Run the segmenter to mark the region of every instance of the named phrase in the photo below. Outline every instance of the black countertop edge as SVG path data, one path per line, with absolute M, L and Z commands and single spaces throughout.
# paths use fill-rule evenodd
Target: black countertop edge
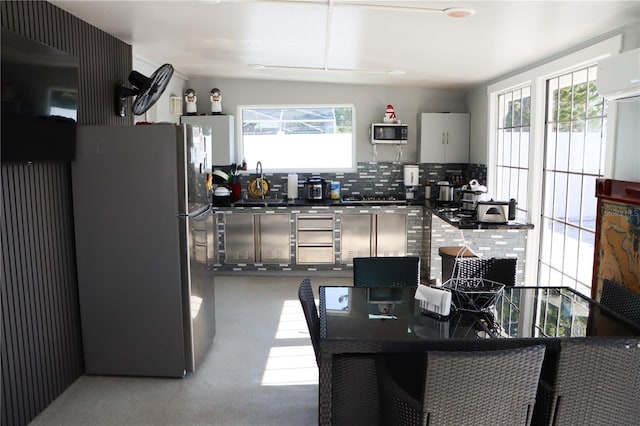
M 228 208 L 245 207 L 243 208 L 260 207 L 339 207 L 356 206 L 360 207 L 377 206 L 387 206 L 391 207 L 406 206 L 425 206 L 424 200 L 401 201 L 395 202 L 363 202 L 353 201 L 331 200 L 326 200 L 315 202 L 311 202 L 304 200 L 268 200 L 264 201 L 256 200 L 247 202 L 243 201 L 236 202 L 226 206 L 216 206 L 215 203 L 212 207 Z
M 370 202 L 359 202 L 336 200 L 324 200 L 320 202 L 308 202 L 304 200 L 280 200 L 278 201 L 264 201 L 238 202 L 227 205 L 212 205 L 213 209 L 258 208 L 288 208 L 341 207 L 347 207 L 351 206 L 363 208 L 370 207 L 388 207 L 392 208 L 405 206 L 410 207 L 424 207 L 432 214 L 438 217 L 449 224 L 459 229 L 534 229 L 533 224 L 510 221 L 505 224 L 493 223 L 479 223 L 473 219 L 459 218 L 455 212 L 447 211 L 442 211 L 443 207 L 431 201 L 417 200 L 397 202 L 397 203 L 384 202 L 380 203 Z
M 431 213 L 451 225 L 459 229 L 532 229 L 534 228 L 533 224 L 510 221 L 506 223 L 478 223 L 475 219 L 463 218 L 458 217 L 455 212 L 445 211 L 441 211 L 441 209 L 434 204 L 426 207 L 431 210 Z

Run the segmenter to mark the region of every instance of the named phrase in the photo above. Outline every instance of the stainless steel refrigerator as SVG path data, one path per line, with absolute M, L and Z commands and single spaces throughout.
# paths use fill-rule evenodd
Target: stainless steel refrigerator
M 213 254 L 215 218 L 210 210 L 210 192 L 207 187 L 207 174 L 211 173 L 211 140 L 194 138 L 190 125 L 152 124 L 133 126 L 79 126 L 77 134 L 76 160 L 72 163 L 73 197 L 80 307 L 86 374 L 181 377 L 195 370 L 212 344 L 215 332 L 214 297 L 214 278 L 209 267 Z

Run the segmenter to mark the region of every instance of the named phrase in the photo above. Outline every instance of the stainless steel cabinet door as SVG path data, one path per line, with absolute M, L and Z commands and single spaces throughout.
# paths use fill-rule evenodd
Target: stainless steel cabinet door
M 255 227 L 253 214 L 225 214 L 225 263 L 255 263 L 255 246 L 254 231 Z
M 287 212 L 286 214 L 265 214 L 257 215 L 258 219 L 258 233 L 257 233 L 259 253 L 257 255 L 257 259 L 259 263 L 289 263 L 291 255 L 290 244 L 291 239 L 290 220 L 290 216 Z
M 373 228 L 375 216 L 368 214 L 343 214 L 341 218 L 341 235 L 340 239 L 341 245 L 341 263 L 346 264 L 352 263 L 353 257 L 369 257 L 375 255 L 372 251 L 372 240 Z
M 375 244 L 375 256 L 383 257 L 396 256 L 406 256 L 407 242 L 407 215 L 403 213 L 384 213 L 376 215 L 377 222 Z

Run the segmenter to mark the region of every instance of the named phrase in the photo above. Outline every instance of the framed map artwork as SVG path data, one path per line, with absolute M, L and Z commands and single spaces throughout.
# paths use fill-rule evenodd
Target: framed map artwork
M 640 295 L 640 183 L 599 179 L 597 183 L 596 194 L 598 198 L 598 214 L 596 228 L 594 269 L 592 289 L 592 297 L 598 301 L 603 281 L 607 279 L 612 280 L 633 292 Z

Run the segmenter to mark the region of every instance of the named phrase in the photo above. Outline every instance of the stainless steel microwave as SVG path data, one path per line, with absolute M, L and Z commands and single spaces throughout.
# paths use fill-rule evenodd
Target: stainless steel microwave
M 370 131 L 371 144 L 406 144 L 408 137 L 408 128 L 407 124 L 377 123 L 372 123 Z

